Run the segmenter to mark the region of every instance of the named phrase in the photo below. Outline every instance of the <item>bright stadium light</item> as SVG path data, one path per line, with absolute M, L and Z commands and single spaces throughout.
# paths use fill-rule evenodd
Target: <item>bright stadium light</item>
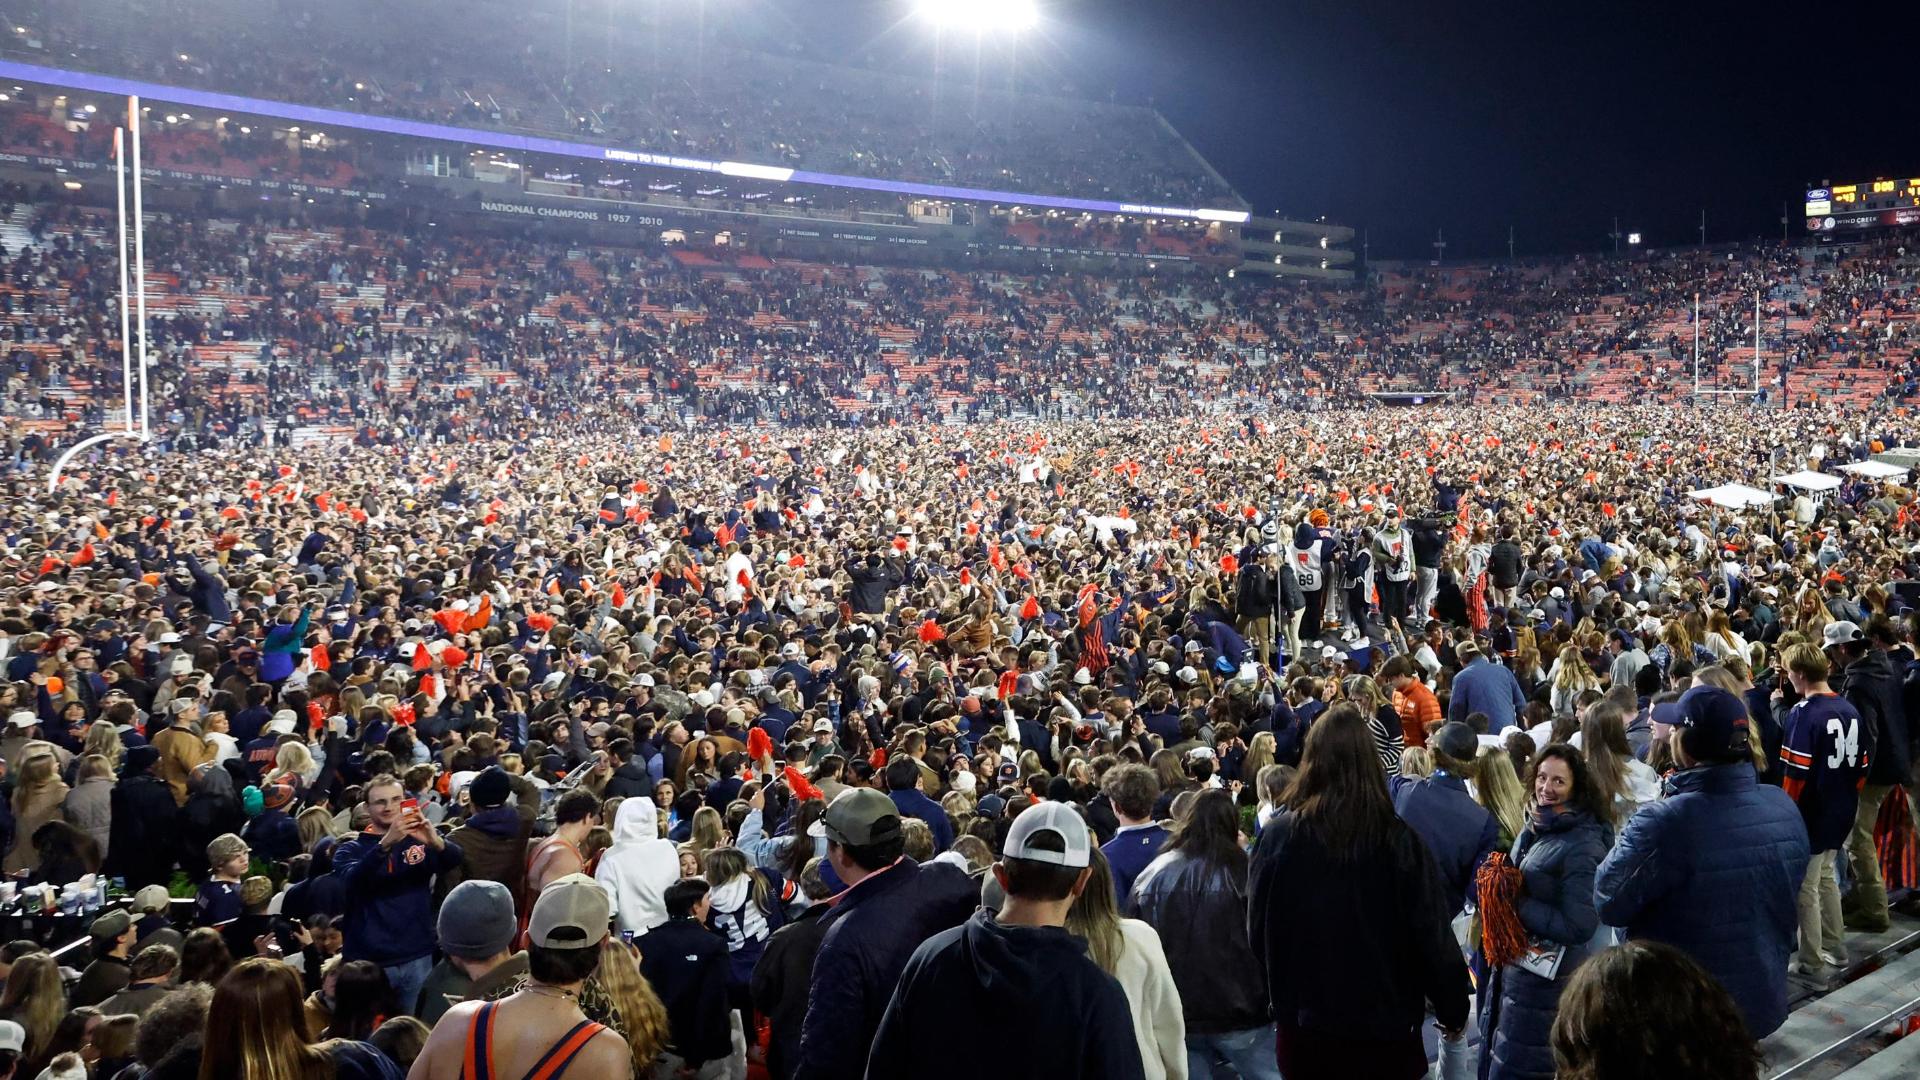
M 924 18 L 944 29 L 971 29 L 977 31 L 1022 31 L 1031 29 L 1039 23 L 1040 13 L 1036 0 L 920 0 L 917 11 Z

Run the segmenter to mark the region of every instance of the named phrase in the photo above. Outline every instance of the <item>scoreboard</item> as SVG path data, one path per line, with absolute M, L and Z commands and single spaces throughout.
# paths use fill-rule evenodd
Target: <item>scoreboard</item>
M 1811 232 L 1825 233 L 1920 224 L 1920 178 L 1882 180 L 1809 189 L 1806 193 L 1805 206 L 1806 227 Z

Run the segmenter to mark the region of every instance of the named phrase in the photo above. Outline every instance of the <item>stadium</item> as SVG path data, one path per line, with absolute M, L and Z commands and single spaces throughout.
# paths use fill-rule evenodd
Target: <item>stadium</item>
M 1717 101 L 1739 58 L 1708 17 L 1544 14 L 1485 24 L 1443 13 L 1147 0 L 416 0 L 23 0 L 0 11 L 0 664 L 0 1078 L 639 1078 L 1853 1078 L 1920 1075 L 1920 511 L 1912 398 L 1920 391 L 1920 164 L 1877 95 L 1838 119 L 1778 79 L 1704 126 L 1649 105 Z

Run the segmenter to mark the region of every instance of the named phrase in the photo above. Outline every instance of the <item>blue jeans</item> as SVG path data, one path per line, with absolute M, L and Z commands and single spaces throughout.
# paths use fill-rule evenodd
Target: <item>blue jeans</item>
M 1272 1025 L 1240 1031 L 1207 1035 L 1187 1035 L 1186 1040 L 1189 1080 L 1209 1080 L 1216 1077 L 1225 1078 L 1237 1074 L 1240 1080 L 1281 1080 L 1276 1054 L 1275 1030 Z M 1216 1071 L 1214 1062 L 1224 1060 L 1235 1071 L 1231 1074 L 1225 1070 Z
M 392 989 L 394 1003 L 401 1012 L 411 1016 L 416 1013 L 421 990 L 433 967 L 433 957 L 429 955 L 396 965 L 382 967 Z

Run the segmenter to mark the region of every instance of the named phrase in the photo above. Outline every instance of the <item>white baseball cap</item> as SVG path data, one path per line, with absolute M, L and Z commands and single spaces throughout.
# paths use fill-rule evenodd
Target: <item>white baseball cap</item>
M 0 1020 L 0 1051 L 6 1051 L 18 1054 L 23 1052 L 25 1043 L 25 1031 L 21 1025 L 11 1020 Z
M 1030 807 L 1015 818 L 1004 847 L 1004 857 L 1073 868 L 1084 868 L 1090 865 L 1089 829 L 1085 821 L 1069 804 L 1058 802 L 1043 802 Z M 1041 833 L 1053 833 L 1061 838 L 1061 850 L 1050 850 L 1034 846 L 1033 842 Z

